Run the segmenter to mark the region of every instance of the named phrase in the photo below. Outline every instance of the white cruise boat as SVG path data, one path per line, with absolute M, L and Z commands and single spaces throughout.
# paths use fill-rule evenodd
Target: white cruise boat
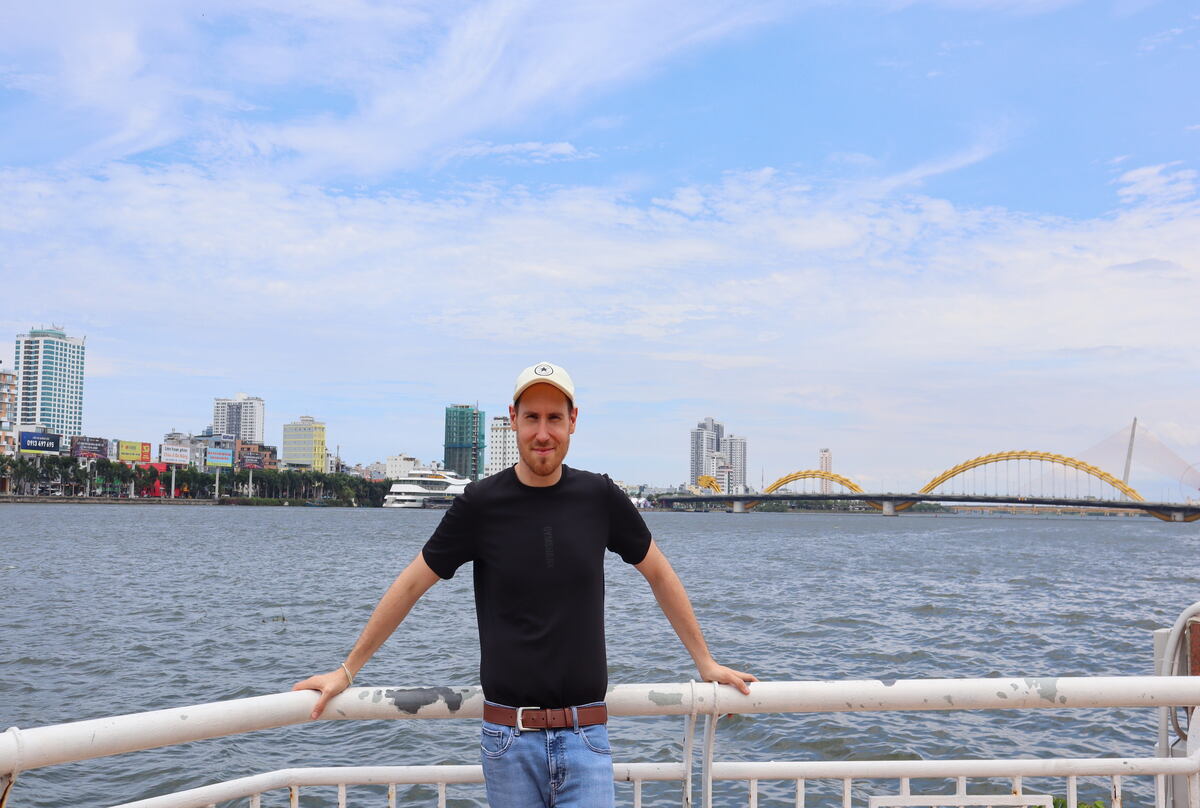
M 382 506 L 386 508 L 420 508 L 442 506 L 448 506 L 454 497 L 463 492 L 470 480 L 452 471 L 443 469 L 419 469 L 414 469 L 394 482 L 384 500 Z

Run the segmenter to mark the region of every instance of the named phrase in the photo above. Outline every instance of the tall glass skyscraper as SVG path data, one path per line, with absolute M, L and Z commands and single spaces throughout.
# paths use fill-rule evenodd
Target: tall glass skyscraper
M 445 408 L 444 467 L 476 481 L 484 475 L 485 413 L 477 408 L 469 405 L 452 405 Z
M 17 389 L 15 421 L 19 428 L 43 427 L 47 432 L 67 437 L 82 435 L 82 422 L 85 338 L 68 337 L 60 327 L 31 329 L 27 334 L 17 334 L 14 368 L 17 378 Z

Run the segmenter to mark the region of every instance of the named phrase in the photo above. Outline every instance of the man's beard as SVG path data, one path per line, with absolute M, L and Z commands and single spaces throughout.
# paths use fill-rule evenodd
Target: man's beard
M 539 476 L 551 476 L 561 465 L 563 459 L 558 449 L 553 450 L 550 454 L 544 456 L 536 454 L 532 448 L 531 448 L 526 456 L 523 458 L 526 466 L 535 474 Z

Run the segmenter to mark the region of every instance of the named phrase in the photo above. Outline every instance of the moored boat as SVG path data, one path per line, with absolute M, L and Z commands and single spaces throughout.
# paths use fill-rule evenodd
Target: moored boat
M 414 469 L 395 481 L 384 499 L 382 506 L 386 508 L 420 508 L 448 506 L 455 496 L 463 492 L 470 480 L 452 471 L 441 469 Z

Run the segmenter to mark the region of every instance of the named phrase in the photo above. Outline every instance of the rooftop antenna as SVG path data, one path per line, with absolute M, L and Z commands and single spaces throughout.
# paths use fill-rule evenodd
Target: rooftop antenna
M 1137 418 L 1134 417 L 1131 427 L 1130 438 L 1125 463 L 1122 481 L 1128 486 L 1130 471 L 1137 426 Z M 1124 498 L 1128 498 L 1127 494 Z

